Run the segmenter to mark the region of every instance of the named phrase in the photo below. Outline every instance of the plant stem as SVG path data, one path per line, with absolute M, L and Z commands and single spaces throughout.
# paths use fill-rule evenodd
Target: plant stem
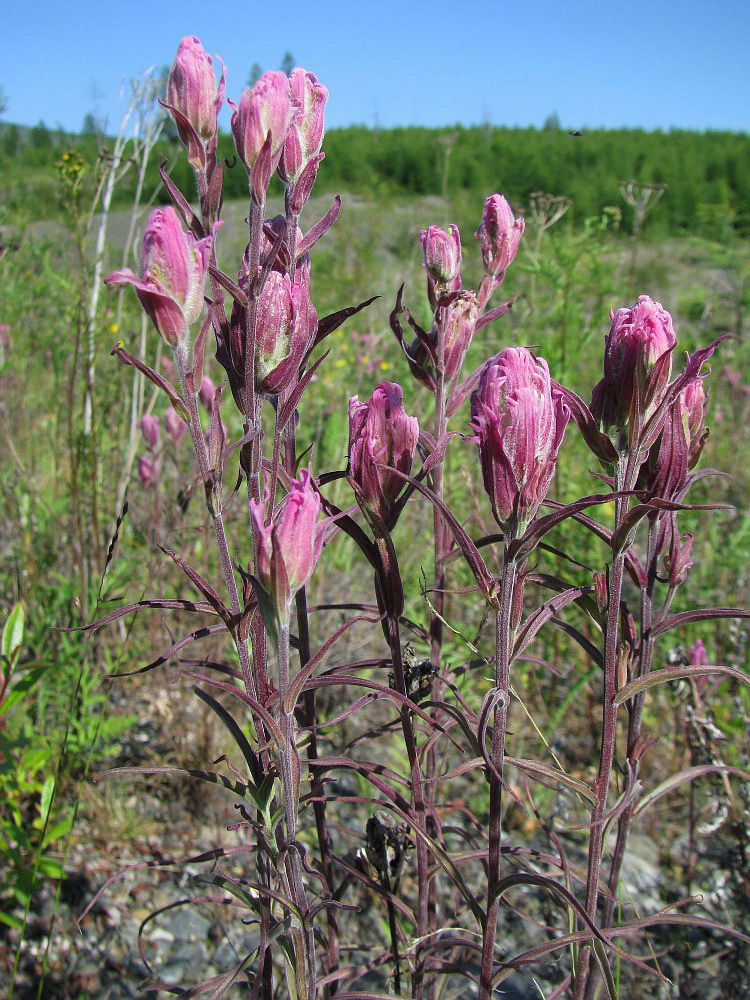
M 302 925 L 297 925 L 297 918 L 292 918 L 292 939 L 297 960 L 294 969 L 297 1000 L 313 1000 L 316 994 L 316 963 L 314 933 L 302 875 L 301 859 L 296 841 L 296 828 L 299 805 L 300 773 L 300 760 L 296 744 L 296 725 L 293 706 L 289 711 L 285 704 L 289 683 L 289 620 L 279 625 L 278 651 L 279 667 L 279 703 L 280 725 L 283 741 L 278 751 L 283 792 L 285 835 L 284 841 L 285 853 L 286 881 L 294 904 L 301 915 Z
M 399 619 L 402 609 L 394 606 L 393 596 L 394 588 L 387 582 L 399 572 L 393 547 L 389 538 L 382 535 L 375 537 L 383 568 L 383 599 L 386 606 L 386 624 L 393 671 L 395 689 L 402 695 L 408 696 L 402 657 Z M 425 970 L 424 939 L 428 924 L 428 849 L 423 837 L 416 835 L 418 894 L 415 959 L 412 981 L 412 995 L 415 1000 L 424 1000 Z M 426 831 L 426 809 L 424 780 L 420 763 L 411 714 L 406 705 L 400 708 L 401 725 L 409 762 L 416 824 L 421 831 Z
M 585 905 L 587 915 L 595 924 L 597 916 L 603 845 L 602 823 L 606 812 L 608 793 L 615 752 L 617 707 L 612 703 L 617 690 L 617 668 L 620 604 L 627 547 L 623 547 L 619 554 L 614 557 L 608 578 L 608 603 L 604 655 L 604 679 L 602 705 L 602 727 L 598 773 L 593 785 L 596 801 L 591 811 Z M 622 447 L 616 471 L 615 490 L 621 494 L 633 489 L 639 466 L 637 453 Z M 575 976 L 574 1000 L 583 1000 L 590 976 L 590 946 L 587 942 L 580 948 Z M 628 496 L 619 496 L 615 502 L 615 529 L 620 527 L 629 509 L 630 502 Z
M 500 875 L 502 844 L 502 782 L 507 722 L 510 694 L 510 666 L 512 650 L 512 631 L 511 612 L 514 592 L 516 585 L 518 566 L 514 560 L 504 559 L 500 587 L 500 603 L 496 613 L 495 682 L 497 702 L 494 708 L 491 755 L 492 768 L 490 774 L 487 886 L 487 901 L 486 920 L 483 937 L 479 1000 L 491 1000 L 493 990 L 491 984 L 499 902 L 496 894 Z

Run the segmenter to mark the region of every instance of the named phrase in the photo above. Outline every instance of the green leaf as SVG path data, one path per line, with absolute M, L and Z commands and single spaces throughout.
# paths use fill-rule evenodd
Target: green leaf
M 42 842 L 42 847 L 46 848 L 52 843 L 68 835 L 73 826 L 72 816 L 56 823 L 48 829 Z
M 14 681 L 12 689 L 0 708 L 0 715 L 7 713 L 16 704 L 31 690 L 41 677 L 46 668 L 42 667 L 37 667 L 32 670 L 16 681 Z
M 40 860 L 38 866 L 38 872 L 48 878 L 57 879 L 61 879 L 64 874 L 64 869 L 62 863 L 56 859 L 44 855 Z
M 10 673 L 19 654 L 25 631 L 25 613 L 23 607 L 19 602 L 12 609 L 4 626 L 0 650 L 7 673 Z
M 40 817 L 43 824 L 47 822 L 54 797 L 54 793 L 56 784 L 56 780 L 54 775 L 48 775 L 43 784 L 40 799 Z

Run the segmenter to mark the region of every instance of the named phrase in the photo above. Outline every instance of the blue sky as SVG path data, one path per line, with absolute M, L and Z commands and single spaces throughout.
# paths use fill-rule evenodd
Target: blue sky
M 566 128 L 625 127 L 750 130 L 750 4 L 745 0 L 471 0 L 307 0 L 300 2 L 185 0 L 86 0 L 17 2 L 3 0 L 0 33 L 4 40 L 0 84 L 8 101 L 4 120 L 77 130 L 89 110 L 115 130 L 125 110 L 128 81 L 153 66 L 169 64 L 183 35 L 196 34 L 210 53 L 218 53 L 227 65 L 227 94 L 237 101 L 253 64 L 277 70 L 286 51 L 329 88 L 328 126 L 473 123 L 539 126 L 554 112 Z

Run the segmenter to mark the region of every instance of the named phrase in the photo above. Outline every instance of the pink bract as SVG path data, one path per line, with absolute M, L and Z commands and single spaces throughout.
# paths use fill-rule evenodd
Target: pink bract
M 536 514 L 547 493 L 570 414 L 558 391 L 553 389 L 546 361 L 537 358 L 526 348 L 508 348 L 486 363 L 471 399 L 471 426 L 478 446 L 485 489 L 490 499 L 495 518 L 508 536 L 519 537 Z

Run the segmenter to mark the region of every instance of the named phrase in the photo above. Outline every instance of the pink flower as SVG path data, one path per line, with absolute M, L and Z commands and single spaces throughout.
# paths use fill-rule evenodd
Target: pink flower
M 223 65 L 220 83 L 216 84 L 211 57 L 207 55 L 198 39 L 189 35 L 181 41 L 168 78 L 166 105 L 172 113 L 181 139 L 188 150 L 189 162 L 197 169 L 205 165 L 206 148 L 215 151 L 218 133 L 217 116 L 224 99 L 225 75 Z
M 688 654 L 689 663 L 692 665 L 706 666 L 710 663 L 703 641 L 699 638 L 694 644 L 689 647 Z
M 290 75 L 290 98 L 296 112 L 285 138 L 278 168 L 279 176 L 290 193 L 290 202 L 294 215 L 299 214 L 308 198 L 316 177 L 319 164 L 324 156 L 320 151 L 324 132 L 324 111 L 328 96 L 328 90 L 318 82 L 314 74 L 298 68 Z
M 140 422 L 140 430 L 148 446 L 151 451 L 155 450 L 158 445 L 159 439 L 159 418 L 150 414 L 145 414 Z
M 429 277 L 436 283 L 442 285 L 449 285 L 459 274 L 462 257 L 460 236 L 458 228 L 454 225 L 450 225 L 450 234 L 434 225 L 420 232 L 420 240 L 423 252 L 423 266 Z
M 368 403 L 360 402 L 356 396 L 349 400 L 349 476 L 357 491 L 357 498 L 365 511 L 373 515 L 381 522 L 386 523 L 393 504 L 405 485 L 403 478 L 389 471 L 384 466 L 409 474 L 419 436 L 419 426 L 416 418 L 407 415 L 403 406 L 403 391 L 400 385 L 384 381 L 378 385 Z
M 603 377 L 592 393 L 591 410 L 605 432 L 615 429 L 620 435 L 627 427 L 629 444 L 633 445 L 641 430 L 663 401 L 671 373 L 671 354 L 677 342 L 670 314 L 657 302 L 643 294 L 631 309 L 623 308 L 611 314 L 611 329 L 605 340 L 604 366 Z
M 138 463 L 138 470 L 142 486 L 147 489 L 153 488 L 157 485 L 160 471 L 160 467 L 158 462 L 150 456 L 140 456 Z
M 534 518 L 547 493 L 570 413 L 558 391 L 553 389 L 546 361 L 536 358 L 527 348 L 508 348 L 484 365 L 478 385 L 471 398 L 471 426 L 478 446 L 485 488 L 490 498 L 494 516 L 508 538 L 519 537 Z
M 690 381 L 679 397 L 683 408 L 688 442 L 688 469 L 692 471 L 697 465 L 706 442 L 709 431 L 704 425 L 705 411 L 708 401 L 708 393 L 705 388 L 703 377 L 698 377 Z
M 210 412 L 211 407 L 216 389 L 215 384 L 211 378 L 207 376 L 203 376 L 199 391 L 199 399 L 202 405 Z
M 231 125 L 238 154 L 247 169 L 250 179 L 251 192 L 256 203 L 262 203 L 271 176 L 278 164 L 289 127 L 295 115 L 295 110 L 290 99 L 290 82 L 282 72 L 268 72 L 252 88 L 244 91 L 238 108 L 230 103 L 234 110 L 231 121 Z
M 515 259 L 525 227 L 524 218 L 515 219 L 511 208 L 504 196 L 495 193 L 486 200 L 483 211 L 483 220 L 475 235 L 481 246 L 484 267 L 487 274 L 498 281 L 502 281 L 506 270 Z
M 442 368 L 446 381 L 455 378 L 459 373 L 467 350 L 471 343 L 479 315 L 479 304 L 475 293 L 464 290 L 454 294 L 448 305 L 443 307 L 441 316 L 434 321 L 428 335 L 426 344 L 420 336 L 415 337 L 406 352 L 412 372 L 421 383 L 434 392 L 436 387 L 436 366 Z M 444 327 L 442 360 L 437 358 L 438 348 L 438 320 Z
M 259 391 L 271 396 L 278 395 L 296 384 L 300 365 L 314 338 L 317 327 L 317 315 L 305 286 L 292 282 L 288 275 L 272 270 L 268 276 L 259 299 L 256 350 L 256 383 Z
M 667 574 L 669 586 L 674 588 L 684 583 L 693 564 L 691 556 L 691 550 L 694 538 L 693 533 L 685 533 L 684 540 L 680 538 L 677 526 L 676 514 L 670 514 L 665 520 L 657 543 L 660 552 L 664 552 L 663 563 Z
M 186 422 L 182 419 L 174 408 L 170 407 L 167 411 L 165 417 L 165 429 L 168 436 L 174 447 L 178 446 L 188 429 Z
M 276 511 L 270 524 L 264 524 L 266 500 L 249 502 L 258 540 L 256 575 L 273 604 L 278 620 L 288 622 L 291 602 L 296 592 L 308 582 L 314 570 L 322 550 L 327 522 L 318 520 L 321 510 L 321 497 L 314 487 L 310 473 L 302 469 L 299 480 L 292 480 L 288 495 Z
M 190 232 L 185 232 L 172 206 L 154 210 L 149 219 L 142 245 L 141 274 L 140 279 L 129 269 L 113 272 L 105 281 L 108 285 L 129 284 L 133 286 L 143 307 L 166 342 L 173 348 L 184 344 L 188 336 L 190 327 L 198 318 L 203 308 L 204 286 L 213 243 L 213 234 L 197 241 Z
M 445 379 L 452 379 L 459 373 L 464 357 L 472 339 L 479 314 L 479 307 L 476 295 L 472 292 L 464 291 L 458 293 L 446 310 L 446 321 L 443 364 Z

